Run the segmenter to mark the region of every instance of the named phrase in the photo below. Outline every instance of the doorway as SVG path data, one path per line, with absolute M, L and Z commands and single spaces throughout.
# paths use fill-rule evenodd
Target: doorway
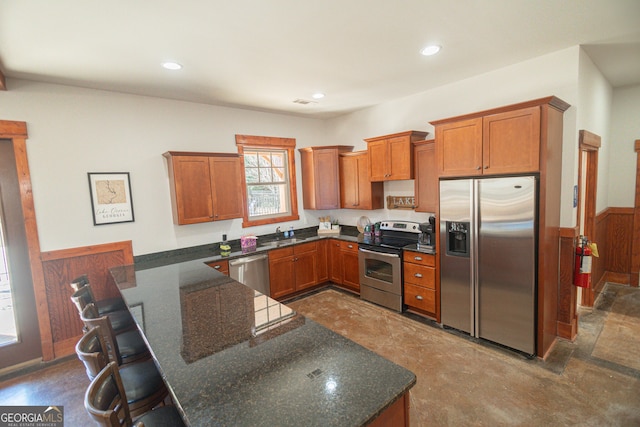
M 40 334 L 30 262 L 27 235 L 22 207 L 19 178 L 13 143 L 11 139 L 0 139 L 0 222 L 2 227 L 0 251 L 0 294 L 2 298 L 0 302 L 2 312 L 4 335 L 0 343 L 0 370 L 12 366 L 42 357 Z
M 580 130 L 579 135 L 578 196 L 578 216 L 579 234 L 586 236 L 591 242 L 595 238 L 596 226 L 596 208 L 598 165 L 598 154 L 601 143 L 601 137 L 585 130 Z M 578 300 L 582 306 L 593 307 L 595 299 L 594 284 L 592 283 L 590 288 L 579 288 L 581 295 L 578 295 Z

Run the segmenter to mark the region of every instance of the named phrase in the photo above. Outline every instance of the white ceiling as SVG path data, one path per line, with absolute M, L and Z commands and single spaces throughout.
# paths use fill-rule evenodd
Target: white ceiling
M 568 47 L 581 45 L 614 87 L 640 84 L 640 0 L 197 0 L 102 0 L 0 0 L 0 68 L 6 77 L 33 80 L 252 109 L 318 117 L 329 117 L 419 92 Z M 433 57 L 422 57 L 418 51 L 429 42 L 442 45 L 442 52 Z M 181 71 L 167 71 L 159 65 L 170 59 L 185 66 Z M 297 99 L 310 100 L 315 91 L 327 93 L 324 99 L 304 105 L 292 102 Z

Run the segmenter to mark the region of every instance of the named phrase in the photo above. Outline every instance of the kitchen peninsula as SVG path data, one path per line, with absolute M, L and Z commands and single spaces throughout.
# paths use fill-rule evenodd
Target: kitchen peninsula
M 139 270 L 133 265 L 112 268 L 111 273 L 144 336 L 180 410 L 190 426 L 229 425 L 312 426 L 409 425 L 408 392 L 417 379 L 414 374 L 293 311 L 284 305 L 241 284 L 207 266 L 205 258 Z

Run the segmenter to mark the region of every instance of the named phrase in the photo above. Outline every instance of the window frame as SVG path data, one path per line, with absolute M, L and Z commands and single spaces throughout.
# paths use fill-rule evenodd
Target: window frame
M 242 159 L 242 194 L 244 207 L 243 210 L 243 219 L 242 228 L 291 221 L 299 219 L 298 211 L 297 194 L 295 163 L 295 152 L 296 140 L 293 138 L 271 137 L 246 135 L 235 135 L 238 153 Z M 244 158 L 244 153 L 245 149 L 268 150 L 283 150 L 287 152 L 287 164 L 288 172 L 290 213 L 285 215 L 260 219 L 249 219 L 247 188 Z

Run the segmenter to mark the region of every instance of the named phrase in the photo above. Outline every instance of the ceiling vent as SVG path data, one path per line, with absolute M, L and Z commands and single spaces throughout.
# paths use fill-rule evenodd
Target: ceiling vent
M 313 103 L 314 104 L 318 103 L 315 101 L 308 100 L 297 98 L 299 99 L 296 99 L 292 102 L 295 103 L 305 105 Z

